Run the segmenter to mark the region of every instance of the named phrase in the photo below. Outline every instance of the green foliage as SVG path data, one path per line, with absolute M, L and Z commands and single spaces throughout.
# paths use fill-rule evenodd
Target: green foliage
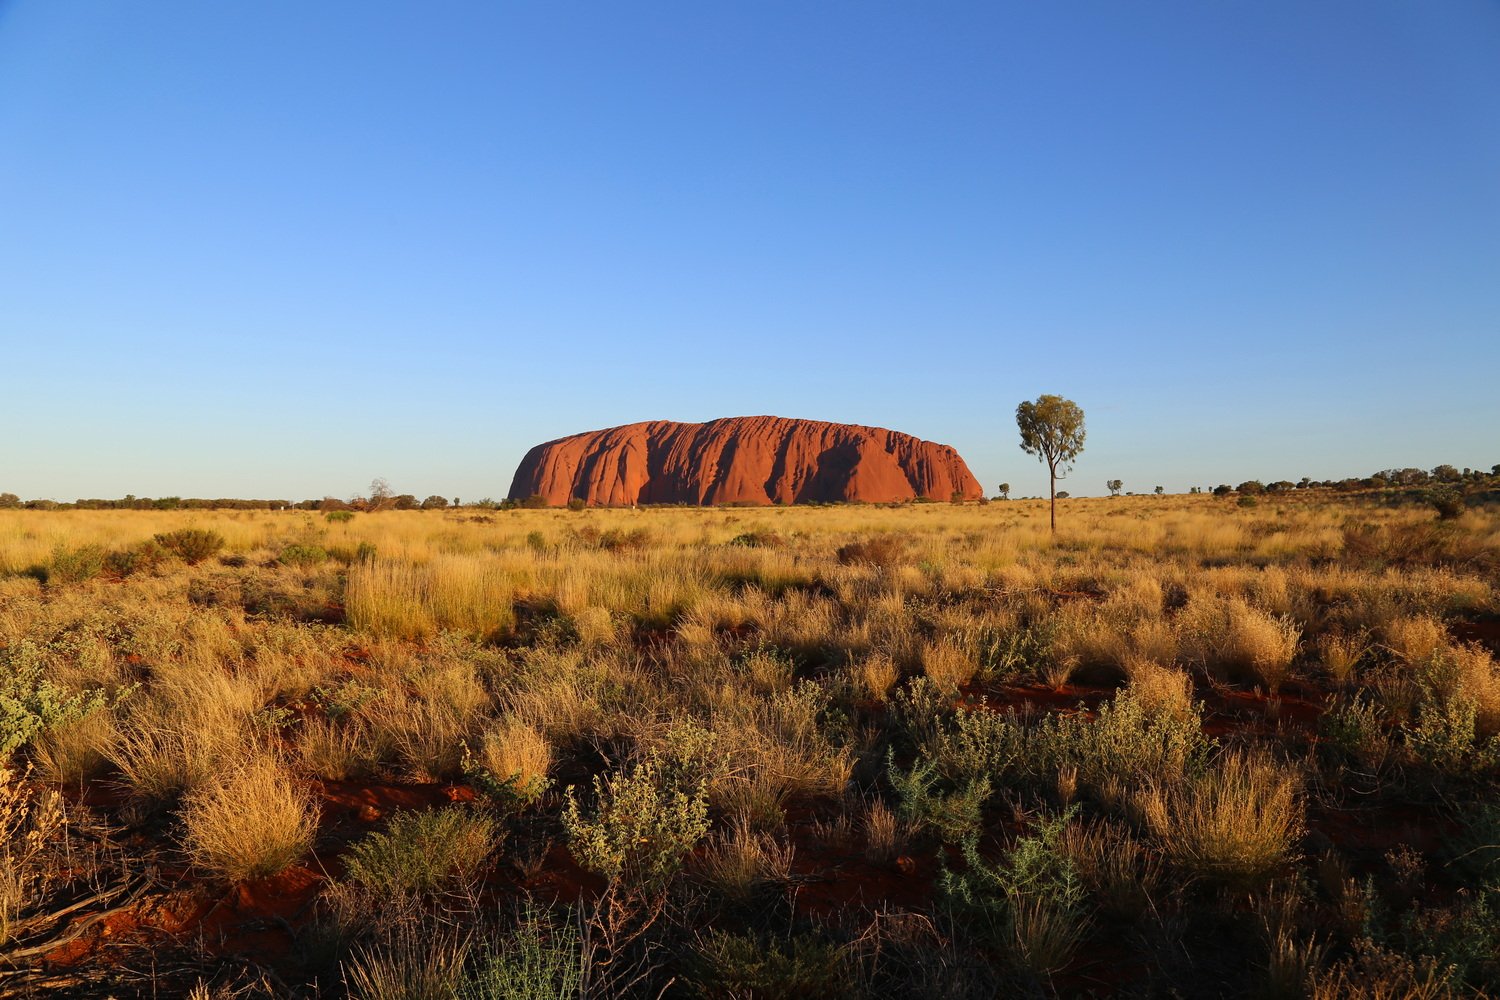
M 1483 738 L 1477 728 L 1478 706 L 1474 699 L 1460 692 L 1445 698 L 1429 697 L 1420 704 L 1415 724 L 1403 726 L 1407 747 L 1416 759 L 1439 773 L 1455 776 L 1471 775 L 1490 770 L 1500 763 L 1500 738 Z
M 1337 755 L 1365 766 L 1377 767 L 1385 760 L 1390 748 L 1390 739 L 1385 726 L 1385 713 L 1373 696 L 1362 690 L 1353 696 L 1335 701 L 1319 719 L 1320 746 Z
M 105 568 L 107 557 L 105 549 L 97 545 L 87 545 L 72 549 L 57 548 L 44 572 L 45 581 L 50 584 L 62 584 L 83 582 L 97 577 Z
M 761 1000 L 835 1000 L 849 995 L 842 951 L 835 946 L 810 935 L 766 939 L 756 935 L 711 931 L 697 949 L 697 962 L 688 977 L 698 996 L 710 1000 L 734 1000 L 751 997 Z
M 1016 417 L 1021 436 L 1021 447 L 1024 452 L 1037 456 L 1047 464 L 1054 474 L 1059 467 L 1067 468 L 1082 450 L 1086 435 L 1083 412 L 1076 403 L 1056 395 L 1044 394 L 1034 401 L 1023 402 L 1017 406 Z
M 584 867 L 616 883 L 650 891 L 662 890 L 679 870 L 686 855 L 703 839 L 709 828 L 707 800 L 701 785 L 688 791 L 678 787 L 659 759 L 651 758 L 627 771 L 593 779 L 595 804 L 585 810 L 571 788 L 563 818 L 574 857 Z
M 993 681 L 1003 681 L 1025 676 L 1037 676 L 1048 662 L 1055 626 L 1051 618 L 1018 628 L 989 632 L 981 636 L 979 644 L 979 669 L 986 679 Z
M 181 529 L 172 532 L 155 534 L 155 541 L 168 551 L 190 564 L 195 564 L 214 555 L 224 547 L 225 541 L 223 537 L 215 532 L 203 529 Z
M 997 778 L 1012 770 L 1019 757 L 1027 748 L 1027 732 L 1011 715 L 982 709 L 972 710 L 961 709 L 953 716 L 953 724 L 938 731 L 931 744 L 930 758 L 938 771 L 950 781 L 961 784 L 983 779 Z
M 1075 864 L 1061 848 L 1063 834 L 1075 811 L 1071 809 L 1062 815 L 1038 820 L 1031 833 L 1020 838 L 998 861 L 991 863 L 980 854 L 977 833 L 965 839 L 962 845 L 965 868 L 960 872 L 944 869 L 939 888 L 956 914 L 982 930 L 1005 949 L 1014 963 L 1035 975 L 1048 975 L 1068 963 L 1089 926 L 1084 882 Z
M 537 775 L 525 780 L 520 774 L 513 774 L 502 777 L 484 765 L 476 758 L 467 742 L 464 742 L 460 767 L 466 781 L 492 805 L 505 812 L 519 812 L 533 805 L 541 799 L 552 786 L 551 780 Z
M 555 924 L 529 904 L 516 926 L 496 945 L 483 953 L 456 991 L 458 1000 L 572 1000 L 583 995 L 585 964 L 580 936 L 572 923 Z
M 887 754 L 887 776 L 896 796 L 898 815 L 912 825 L 933 831 L 946 843 L 959 843 L 976 835 L 982 826 L 982 810 L 992 791 L 988 776 L 969 777 L 950 792 L 954 782 L 944 782 L 935 762 L 923 759 L 916 760 L 909 772 L 896 767 L 893 755 Z
M 349 510 L 328 510 L 324 515 L 327 522 L 332 523 L 341 523 L 346 524 L 354 519 L 355 513 Z
M 1476 989 L 1479 996 L 1493 996 L 1500 987 L 1500 915 L 1496 911 L 1494 899 L 1486 894 L 1463 892 L 1452 905 L 1444 907 L 1420 907 L 1406 914 L 1402 922 L 1402 934 L 1409 952 L 1431 958 L 1438 967 L 1447 969 L 1450 976 Z
M 1428 505 L 1437 511 L 1440 520 L 1452 520 L 1458 518 L 1468 509 L 1464 495 L 1460 490 L 1450 486 L 1443 486 L 1430 489 L 1426 492 L 1425 499 Z
M 106 568 L 115 575 L 125 577 L 153 571 L 170 558 L 169 551 L 152 538 L 125 549 L 112 552 L 106 557 Z
M 431 810 L 397 812 L 385 831 L 372 832 L 351 848 L 345 860 L 349 880 L 377 895 L 433 894 L 451 882 L 467 880 L 475 876 L 497 842 L 496 821 L 482 813 L 456 806 Z
M 1037 785 L 1048 785 L 1062 769 L 1075 769 L 1081 787 L 1100 787 L 1113 778 L 1129 782 L 1143 779 L 1168 780 L 1203 770 L 1215 744 L 1203 735 L 1199 710 L 1183 714 L 1154 710 L 1128 688 L 1100 708 L 1092 720 L 1082 711 L 1072 714 L 1051 714 L 1032 724 L 1014 721 L 1024 729 L 1015 759 L 1018 776 Z
M 299 544 L 295 543 L 284 546 L 278 556 L 278 561 L 284 565 L 300 567 L 308 567 L 320 564 L 329 558 L 329 553 L 320 546 L 309 544 Z
M 76 721 L 107 706 L 108 700 L 103 689 L 72 693 L 44 677 L 44 660 L 41 648 L 28 639 L 0 652 L 0 764 L 46 729 Z
M 583 511 L 587 505 L 585 500 L 581 498 L 575 497 L 569 499 L 566 506 L 568 510 L 575 512 Z
M 752 548 L 779 548 L 785 544 L 784 538 L 778 533 L 773 530 L 756 530 L 737 535 L 729 541 L 728 545 Z

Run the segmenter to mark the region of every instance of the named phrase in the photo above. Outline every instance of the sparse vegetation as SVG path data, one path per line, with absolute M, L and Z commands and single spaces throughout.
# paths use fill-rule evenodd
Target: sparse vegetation
M 0 510 L 0 747 L 6 759 L 0 908 L 13 950 L 61 938 L 71 923 L 43 918 L 76 903 L 81 917 L 128 904 L 115 933 L 75 939 L 86 968 L 172 929 L 199 942 L 198 978 L 235 953 L 238 933 L 286 937 L 261 959 L 297 995 L 492 997 L 653 995 L 934 996 L 932 982 L 982 983 L 977 992 L 1193 993 L 1204 982 L 1260 983 L 1282 995 L 1456 996 L 1494 990 L 1500 671 L 1496 664 L 1500 513 L 1478 502 L 1442 522 L 1421 496 L 1390 504 L 1287 484 L 1245 485 L 1260 504 L 1243 509 L 1207 493 L 1066 501 L 1068 532 L 1052 538 L 1044 499 L 994 505 L 650 510 L 400 507 L 332 522 L 323 510 Z M 191 901 L 231 892 L 218 910 Z M 1179 941 L 1165 963 L 1154 941 Z

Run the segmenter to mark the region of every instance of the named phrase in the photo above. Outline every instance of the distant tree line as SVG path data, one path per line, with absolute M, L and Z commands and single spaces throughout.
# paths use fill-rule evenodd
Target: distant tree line
M 1352 477 L 1339 480 L 1314 481 L 1305 476 L 1296 482 L 1282 480 L 1266 483 L 1259 480 L 1248 480 L 1235 486 L 1220 484 L 1210 490 L 1195 487 L 1192 492 L 1211 492 L 1222 497 L 1232 494 L 1254 495 L 1312 489 L 1344 491 L 1435 486 L 1500 486 L 1500 464 L 1492 466 L 1488 472 L 1470 468 L 1459 469 L 1449 464 L 1441 464 L 1428 471 L 1418 468 L 1386 469 L 1365 477 Z

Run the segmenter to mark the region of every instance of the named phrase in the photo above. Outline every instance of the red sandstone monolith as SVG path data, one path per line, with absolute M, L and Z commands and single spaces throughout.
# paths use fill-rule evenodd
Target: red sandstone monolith
M 955 449 L 882 428 L 766 416 L 722 418 L 702 423 L 651 421 L 573 435 L 532 447 L 517 468 L 509 494 L 513 500 L 538 495 L 554 506 L 576 498 L 590 505 L 619 506 L 657 503 L 706 505 L 852 501 L 878 503 L 919 499 L 979 499 L 983 490 Z

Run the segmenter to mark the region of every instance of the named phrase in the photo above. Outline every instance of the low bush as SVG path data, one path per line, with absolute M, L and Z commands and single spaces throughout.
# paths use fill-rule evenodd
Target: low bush
M 847 544 L 837 549 L 836 556 L 840 563 L 846 565 L 866 565 L 881 568 L 891 568 L 901 563 L 906 549 L 905 541 L 895 535 L 881 535 L 865 540 Z
M 106 567 L 109 572 L 122 578 L 154 571 L 170 558 L 170 551 L 152 538 L 125 549 L 110 552 L 106 559 Z
M 48 584 L 67 584 L 84 582 L 100 575 L 105 568 L 108 555 L 105 549 L 97 545 L 87 545 L 71 549 L 60 548 L 54 551 L 50 562 L 43 571 L 43 577 Z
M 458 807 L 447 807 L 431 810 L 398 812 L 384 830 L 371 833 L 351 848 L 345 861 L 349 880 L 375 895 L 434 894 L 450 884 L 467 882 L 476 876 L 497 844 L 497 828 L 494 820 L 483 813 Z
M 996 862 L 987 861 L 980 853 L 977 834 L 963 842 L 964 871 L 944 871 L 940 884 L 944 896 L 960 915 L 970 919 L 1003 949 L 1013 964 L 1035 977 L 1049 976 L 1069 963 L 1092 923 L 1086 908 L 1086 891 L 1077 867 L 1061 846 L 1072 812 L 1039 821 L 1030 833 L 1022 837 Z
M 573 855 L 583 867 L 613 882 L 650 891 L 663 889 L 678 872 L 686 855 L 704 838 L 709 828 L 707 800 L 701 788 L 685 791 L 668 781 L 658 760 L 646 760 L 628 771 L 593 779 L 594 801 L 591 807 L 583 806 L 571 789 L 563 818 Z
M 282 548 L 278 556 L 278 561 L 284 565 L 299 567 L 308 567 L 320 564 L 328 560 L 329 554 L 325 549 L 319 546 L 310 544 L 291 544 Z
M 225 539 L 216 532 L 203 529 L 181 529 L 172 532 L 157 534 L 153 538 L 162 547 L 191 565 L 213 556 L 225 546 Z
M 579 933 L 570 921 L 552 921 L 542 912 L 528 906 L 512 930 L 483 950 L 456 990 L 457 1000 L 571 1000 L 582 997 L 587 980 L 587 965 Z
M 799 935 L 781 939 L 711 930 L 696 948 L 696 961 L 688 977 L 696 995 L 707 1000 L 737 1000 L 748 996 L 763 1000 L 834 1000 L 848 996 L 843 956 L 839 948 L 815 937 Z

